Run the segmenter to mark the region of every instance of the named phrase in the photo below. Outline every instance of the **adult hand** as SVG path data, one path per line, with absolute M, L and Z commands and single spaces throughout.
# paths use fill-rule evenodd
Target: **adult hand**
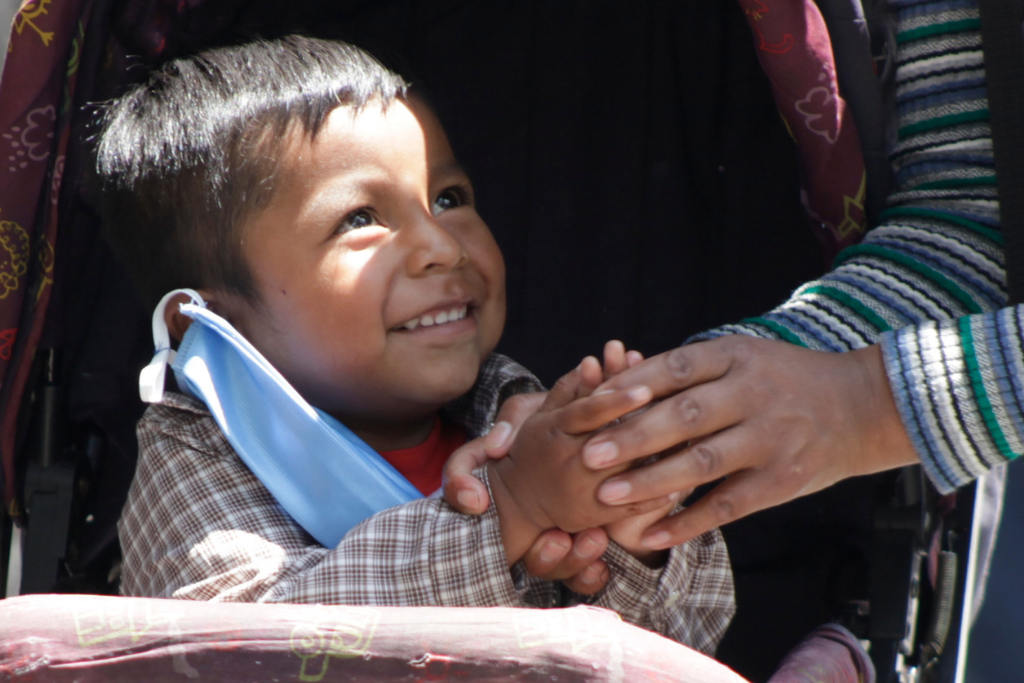
M 598 490 L 598 499 L 607 504 L 632 504 L 728 477 L 687 510 L 655 524 L 643 535 L 643 546 L 654 549 L 670 547 L 749 514 L 819 490 L 845 478 L 920 462 L 897 413 L 878 346 L 841 354 L 813 351 L 781 342 L 738 336 L 732 336 L 681 347 L 647 360 L 605 382 L 597 391 L 643 385 L 664 399 L 643 414 L 591 437 L 583 448 L 583 461 L 589 468 L 602 469 L 667 451 L 659 461 L 609 478 Z

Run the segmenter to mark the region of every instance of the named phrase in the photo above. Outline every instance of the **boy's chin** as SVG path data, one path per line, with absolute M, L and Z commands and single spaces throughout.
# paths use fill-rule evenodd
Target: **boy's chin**
M 474 386 L 479 375 L 479 366 L 472 372 L 458 373 L 458 375 L 449 376 L 446 381 L 435 390 L 430 398 L 430 402 L 437 404 L 437 410 L 469 392 Z
M 475 384 L 475 380 L 436 388 L 430 391 L 418 392 L 414 395 L 408 395 L 398 398 L 391 409 L 381 411 L 378 415 L 378 421 L 382 423 L 404 423 L 430 419 L 446 406 L 469 392 Z

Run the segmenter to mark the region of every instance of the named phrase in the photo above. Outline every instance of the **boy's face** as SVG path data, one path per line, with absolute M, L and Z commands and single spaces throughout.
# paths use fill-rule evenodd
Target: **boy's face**
M 474 208 L 470 182 L 456 162 L 445 135 L 435 117 L 424 106 L 395 99 L 384 113 L 374 101 L 357 114 L 347 107 L 334 110 L 314 141 L 296 134 L 279 161 L 277 189 L 270 203 L 243 229 L 243 253 L 257 280 L 262 307 L 223 297 L 214 304 L 312 404 L 356 427 L 423 418 L 473 386 L 481 363 L 497 344 L 505 319 L 504 263 L 493 237 Z

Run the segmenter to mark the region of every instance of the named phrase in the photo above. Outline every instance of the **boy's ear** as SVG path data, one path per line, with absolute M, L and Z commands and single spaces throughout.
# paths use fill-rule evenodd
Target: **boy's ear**
M 191 302 L 191 298 L 188 294 L 180 293 L 173 297 L 167 304 L 164 310 L 164 318 L 171 338 L 180 343 L 183 339 L 184 335 L 192 321 L 189 317 L 180 312 L 179 307 L 182 304 Z
M 180 304 L 189 303 L 193 300 L 188 294 L 182 293 L 171 298 L 164 310 L 165 321 L 171 338 L 180 343 L 189 327 L 192 322 L 191 318 L 180 311 Z M 213 298 L 211 293 L 205 290 L 198 290 L 198 292 L 207 303 L 211 302 Z

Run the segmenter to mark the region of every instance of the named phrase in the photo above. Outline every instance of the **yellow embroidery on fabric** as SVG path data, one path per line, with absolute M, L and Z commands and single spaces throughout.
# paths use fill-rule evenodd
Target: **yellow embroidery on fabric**
M 844 196 L 844 219 L 841 224 L 835 228 L 840 237 L 844 238 L 852 232 L 864 233 L 865 227 L 864 223 L 865 217 L 865 213 L 864 206 L 866 198 L 866 172 L 863 172 L 861 182 L 856 197 Z M 851 208 L 856 210 L 856 216 L 851 215 Z
M 17 289 L 27 269 L 29 237 L 27 233 L 20 225 L 13 221 L 0 221 L 0 299 L 6 298 L 9 293 Z
M 326 675 L 331 657 L 344 658 L 360 657 L 368 652 L 380 617 L 380 611 L 367 608 L 338 609 L 334 608 L 327 619 L 314 623 L 297 624 L 293 629 L 290 638 L 292 652 L 302 659 L 299 677 L 302 681 L 321 681 Z
M 37 302 L 42 295 L 46 287 L 53 283 L 54 257 L 54 250 L 49 240 L 43 237 L 38 256 L 41 272 L 41 278 L 35 296 Z
M 87 647 L 114 639 L 128 637 L 135 643 L 149 631 L 158 626 L 167 626 L 171 620 L 171 616 L 153 611 L 150 605 L 146 605 L 140 614 L 131 606 L 113 606 L 106 601 L 103 606 L 93 609 L 76 609 L 73 614 L 76 632 L 80 647 Z
M 48 14 L 47 6 L 51 4 L 52 0 L 28 0 L 21 8 L 14 20 L 13 26 L 16 33 L 20 35 L 27 24 L 39 34 L 44 46 L 49 46 L 55 34 L 54 32 L 47 32 L 40 29 L 36 24 L 34 20 L 45 14 Z

